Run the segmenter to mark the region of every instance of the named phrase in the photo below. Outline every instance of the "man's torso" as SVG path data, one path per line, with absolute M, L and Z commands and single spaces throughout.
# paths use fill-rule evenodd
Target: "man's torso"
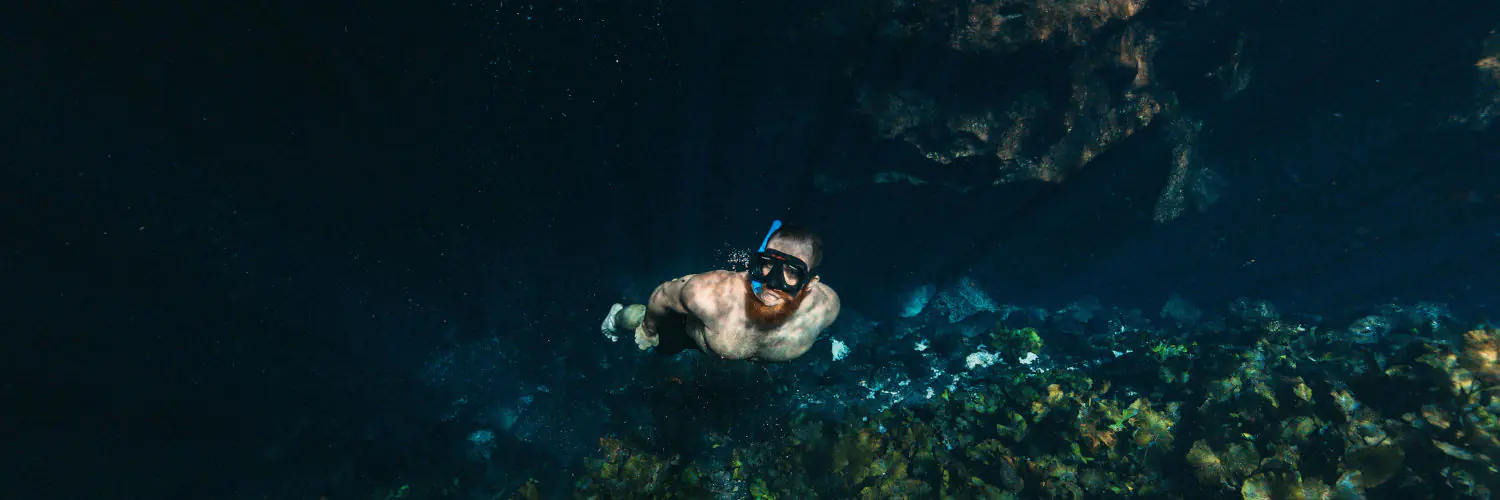
M 833 315 L 837 315 L 838 303 L 836 294 L 828 287 L 820 282 L 814 282 L 807 291 L 808 295 L 786 321 L 774 327 L 753 324 L 746 313 L 745 274 L 726 271 L 713 271 L 694 276 L 684 298 L 701 312 L 687 318 L 687 334 L 705 351 L 730 359 L 752 359 L 768 361 L 786 361 L 800 356 L 810 348 Z

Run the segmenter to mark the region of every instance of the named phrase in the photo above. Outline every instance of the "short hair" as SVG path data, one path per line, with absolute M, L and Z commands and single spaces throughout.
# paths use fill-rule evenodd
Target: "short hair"
M 805 245 L 810 248 L 810 259 L 807 263 L 809 270 L 815 270 L 820 266 L 823 254 L 823 242 L 821 236 L 809 228 L 794 224 L 788 223 L 783 225 L 771 235 L 771 240 L 784 240 L 794 244 Z

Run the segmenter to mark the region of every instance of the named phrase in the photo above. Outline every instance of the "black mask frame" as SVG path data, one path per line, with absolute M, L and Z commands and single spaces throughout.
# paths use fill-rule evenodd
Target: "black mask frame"
M 806 263 L 797 257 L 772 249 L 768 249 L 751 255 L 749 274 L 756 293 L 760 293 L 760 286 L 766 286 L 795 296 L 816 276 L 810 272 Z M 798 276 L 796 284 L 788 284 L 785 279 L 787 269 L 791 270 L 794 275 Z

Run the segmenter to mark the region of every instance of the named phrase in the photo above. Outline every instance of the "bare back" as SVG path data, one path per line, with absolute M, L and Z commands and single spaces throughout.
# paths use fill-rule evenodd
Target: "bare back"
M 746 274 L 720 270 L 691 276 L 682 291 L 683 302 L 688 310 L 687 333 L 704 352 L 716 354 L 724 358 L 769 361 L 789 361 L 806 353 L 825 329 L 836 319 L 841 306 L 837 293 L 819 281 L 811 283 L 807 297 L 785 322 L 775 327 L 764 327 L 751 322 L 746 311 Z

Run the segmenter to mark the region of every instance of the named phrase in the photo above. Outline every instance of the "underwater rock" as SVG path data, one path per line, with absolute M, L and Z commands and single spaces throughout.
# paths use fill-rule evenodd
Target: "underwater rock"
M 1280 319 L 1279 311 L 1269 301 L 1261 300 L 1254 300 L 1244 297 L 1240 297 L 1233 302 L 1230 307 L 1230 313 L 1243 322 L 1258 325 L 1265 325 Z
M 1424 421 L 1440 430 L 1447 430 L 1452 424 L 1451 418 L 1442 410 L 1433 404 L 1429 404 L 1421 406 L 1421 415 Z
M 912 291 L 902 302 L 902 306 L 900 314 L 901 318 L 912 318 L 922 313 L 927 307 L 932 298 L 936 292 L 936 288 L 930 284 L 926 284 Z
M 972 279 L 966 277 L 960 279 L 954 286 L 940 293 L 931 301 L 929 308 L 946 318 L 949 323 L 957 323 L 982 312 L 995 312 L 1000 309 L 993 299 Z
M 1484 381 L 1491 384 L 1500 383 L 1500 330 L 1490 328 L 1472 330 L 1464 334 L 1463 339 L 1462 356 L 1463 366 L 1480 377 Z
M 1245 480 L 1242 485 L 1240 490 L 1243 500 L 1272 500 L 1272 489 L 1271 482 L 1263 475 L 1258 475 Z
M 1281 438 L 1285 441 L 1295 443 L 1308 441 L 1312 435 L 1320 430 L 1324 426 L 1320 422 L 1313 417 L 1305 416 L 1298 416 L 1282 424 L 1282 429 Z
M 477 461 L 488 461 L 491 457 L 495 445 L 494 441 L 495 437 L 493 432 L 488 429 L 480 429 L 472 432 L 467 439 L 470 444 L 469 456 Z
M 1227 183 L 1215 170 L 1208 167 L 1197 156 L 1197 137 L 1203 126 L 1202 121 L 1179 116 L 1169 125 L 1175 146 L 1172 153 L 1172 165 L 1165 185 L 1157 200 L 1152 218 L 1160 224 L 1178 219 L 1190 204 L 1200 213 L 1206 212 L 1209 206 L 1218 200 Z
M 1056 312 L 1056 317 L 1067 317 L 1079 324 L 1086 324 L 1098 313 L 1103 309 L 1098 297 L 1086 296 L 1084 298 L 1069 304 L 1062 309 Z
M 1451 457 L 1466 461 L 1474 461 L 1479 460 L 1482 456 L 1478 456 L 1451 444 L 1433 439 L 1432 444 L 1445 454 Z
M 1461 115 L 1455 115 L 1449 118 L 1451 123 L 1463 124 L 1476 131 L 1486 130 L 1500 113 L 1500 29 L 1496 29 L 1482 42 L 1477 60 L 1474 64 L 1476 75 L 1473 110 Z
M 1195 306 L 1189 301 L 1178 294 L 1173 293 L 1166 304 L 1162 308 L 1159 315 L 1163 318 L 1171 320 L 1180 328 L 1187 328 L 1195 325 L 1201 320 L 1203 315 L 1202 311 Z
M 961 159 L 980 159 L 1000 166 L 993 183 L 1030 179 L 1060 181 L 1121 140 L 1147 126 L 1155 116 L 1169 110 L 1175 98 L 1154 85 L 1152 59 L 1160 44 L 1154 25 L 1131 21 L 1145 2 L 1116 0 L 1090 5 L 1051 2 L 947 4 L 872 4 L 869 13 L 890 23 L 877 25 L 878 35 L 896 44 L 910 43 L 921 48 L 928 40 L 946 44 L 951 54 L 934 54 L 934 58 L 973 54 L 1003 65 L 1019 52 L 1061 43 L 1079 48 L 1070 65 L 1063 61 L 1046 71 L 1067 73 L 1074 94 L 1068 99 L 1054 99 L 1046 90 L 1047 78 L 1015 79 L 1006 100 L 956 105 L 946 94 L 941 100 L 923 88 L 868 78 L 860 97 L 861 110 L 873 118 L 883 136 L 908 142 L 931 161 L 946 165 Z M 1132 68 L 1135 75 L 1127 81 L 1116 82 L 1106 77 L 1116 67 Z M 1060 135 L 1043 124 L 1059 122 L 1070 124 Z M 1122 30 L 1101 30 L 1106 24 L 1125 22 Z M 966 190 L 970 183 L 953 183 L 952 187 Z M 855 67 L 856 74 L 865 75 L 863 67 Z
M 843 70 L 855 81 L 858 110 L 870 118 L 877 136 L 905 143 L 935 168 L 816 174 L 816 186 L 827 193 L 870 184 L 934 185 L 964 193 L 985 186 L 1029 180 L 1061 182 L 1163 118 L 1201 129 L 1203 123 L 1181 117 L 1176 87 L 1185 83 L 1160 79 L 1157 54 L 1200 42 L 1175 35 L 1182 23 L 1207 23 L 1239 31 L 1238 21 L 1221 17 L 1225 9 L 1180 9 L 1174 5 L 1167 16 L 1139 15 L 1148 5 L 1144 0 L 1107 0 L 1098 2 L 1016 1 L 959 2 L 955 1 L 907 2 L 859 0 L 827 8 L 820 23 L 841 36 L 864 40 L 940 67 L 949 80 L 985 82 L 974 89 L 933 85 L 929 78 L 895 78 L 887 60 L 854 60 Z M 1191 206 L 1201 211 L 1216 200 L 1227 183 L 1196 156 L 1196 134 L 1151 134 L 1177 150 L 1154 213 L 1158 221 L 1174 220 Z M 1219 51 L 1212 57 L 1180 60 L 1176 72 L 1218 79 L 1226 99 L 1248 87 L 1252 66 L 1249 34 L 1241 34 L 1231 50 Z
M 1358 486 L 1363 489 L 1375 488 L 1389 480 L 1401 471 L 1405 455 L 1401 447 L 1393 445 L 1378 445 L 1358 448 L 1345 455 L 1343 466 L 1345 470 L 1357 472 L 1357 478 Z
M 1224 484 L 1227 480 L 1227 469 L 1223 462 L 1209 447 L 1204 440 L 1199 440 L 1194 443 L 1187 456 L 1187 461 L 1193 468 L 1194 473 L 1200 482 L 1206 485 L 1217 485 Z
M 1348 327 L 1350 338 L 1355 344 L 1373 344 L 1378 342 L 1392 331 L 1393 326 L 1391 321 L 1383 316 L 1371 315 L 1358 319 Z
M 1357 471 L 1347 471 L 1343 473 L 1335 484 L 1333 489 L 1337 498 L 1356 500 L 1361 500 L 1368 497 L 1362 485 L 1361 473 Z
M 1488 487 L 1476 479 L 1473 474 L 1460 468 L 1450 467 L 1445 467 L 1441 473 L 1447 485 L 1460 495 L 1473 498 L 1491 498 L 1491 493 Z

